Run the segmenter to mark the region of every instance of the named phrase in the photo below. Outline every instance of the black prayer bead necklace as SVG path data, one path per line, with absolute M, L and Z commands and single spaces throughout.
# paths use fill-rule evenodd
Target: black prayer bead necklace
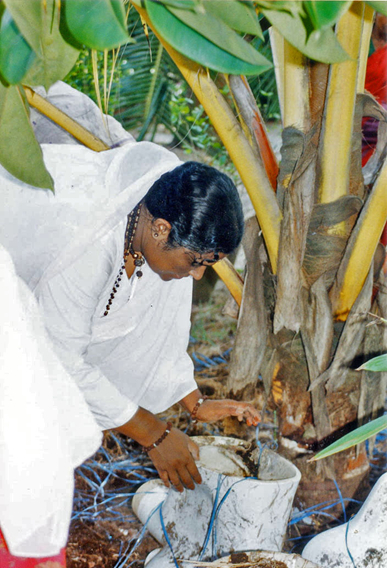
M 141 253 L 135 252 L 133 249 L 133 243 L 141 211 L 142 201 L 129 214 L 127 218 L 127 223 L 125 232 L 124 247 L 123 262 L 113 286 L 111 294 L 105 309 L 104 316 L 108 315 L 111 305 L 119 287 L 125 267 L 129 255 L 133 257 L 135 267 L 139 270 L 136 270 L 136 277 L 141 278 L 143 274 L 140 268 L 146 262 Z

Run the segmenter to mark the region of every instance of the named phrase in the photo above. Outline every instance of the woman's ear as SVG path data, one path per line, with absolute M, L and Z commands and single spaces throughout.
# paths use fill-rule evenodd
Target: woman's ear
M 168 237 L 171 230 L 171 224 L 163 218 L 158 218 L 154 220 L 153 219 L 151 228 L 152 236 L 155 239 L 161 241 L 167 241 Z

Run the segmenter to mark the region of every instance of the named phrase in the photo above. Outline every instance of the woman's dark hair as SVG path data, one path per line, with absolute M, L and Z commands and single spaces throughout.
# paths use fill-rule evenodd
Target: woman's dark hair
M 202 254 L 210 252 L 229 254 L 240 244 L 242 238 L 244 225 L 242 207 L 236 187 L 229 177 L 212 167 L 193 161 L 189 161 L 162 175 L 152 186 L 144 198 L 145 204 L 152 217 L 166 219 L 172 226 L 167 244 L 170 248 L 181 246 Z

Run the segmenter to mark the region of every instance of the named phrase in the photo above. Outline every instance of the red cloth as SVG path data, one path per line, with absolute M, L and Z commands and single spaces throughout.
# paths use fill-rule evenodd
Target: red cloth
M 368 58 L 365 82 L 365 89 L 375 97 L 379 103 L 386 107 L 387 99 L 387 45 L 378 49 Z M 364 166 L 373 153 L 377 142 L 377 137 L 378 121 L 373 118 L 364 118 L 362 126 L 363 133 L 362 154 L 362 166 Z
M 385 46 L 378 49 L 368 58 L 365 82 L 365 89 L 371 93 L 381 104 L 387 102 L 387 43 Z
M 55 556 L 42 558 L 29 558 L 13 556 L 8 550 L 4 537 L 0 528 L 0 568 L 66 568 L 66 556 L 65 549 L 61 550 L 60 554 Z

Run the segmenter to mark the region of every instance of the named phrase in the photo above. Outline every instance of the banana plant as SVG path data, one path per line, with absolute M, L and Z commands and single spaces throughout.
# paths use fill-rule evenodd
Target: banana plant
M 373 259 L 387 215 L 386 185 L 387 167 L 384 153 L 386 112 L 364 92 L 364 75 L 374 9 L 387 14 L 386 2 L 371 1 L 230 1 L 208 0 L 131 0 L 130 5 L 119 0 L 66 0 L 60 4 L 54 0 L 2 0 L 0 35 L 0 162 L 16 176 L 34 186 L 52 188 L 28 120 L 27 88 L 39 83 L 47 87 L 71 68 L 82 45 L 105 50 L 132 41 L 124 23 L 130 6 L 137 10 L 144 25 L 151 28 L 205 110 L 240 175 L 257 215 L 247 226 L 244 245 L 247 258 L 247 271 L 240 301 L 241 281 L 235 283 L 241 307 L 228 387 L 235 397 L 253 396 L 258 374 L 263 378 L 268 405 L 276 406 L 282 438 L 288 438 L 304 448 L 320 442 L 360 414 L 367 415 L 370 381 L 359 379 L 351 366 L 356 356 L 368 346 L 367 314 L 372 306 L 385 317 L 387 309 L 383 286 L 375 300 L 373 289 Z M 261 21 L 269 28 L 283 127 L 283 140 L 280 165 L 276 160 L 247 78 L 263 74 L 272 63 L 254 47 L 254 38 L 262 38 Z M 379 146 L 366 169 L 362 171 L 360 157 L 361 115 L 381 118 Z M 228 83 L 232 98 L 224 98 L 217 86 Z M 29 160 L 19 164 L 20 152 L 29 152 Z M 358 461 L 358 473 L 364 473 L 365 462 Z M 148 101 L 147 112 L 151 113 L 152 103 Z
M 387 215 L 386 184 L 386 162 L 382 159 L 373 164 L 372 182 L 364 183 L 360 157 L 361 116 L 365 112 L 371 112 L 386 121 L 386 114 L 364 92 L 364 73 L 374 9 L 385 10 L 385 5 L 357 2 L 253 3 L 273 26 L 270 33 L 284 130 L 279 171 L 247 81 L 243 75 L 225 74 L 233 96 L 232 106 L 223 97 L 204 65 L 193 62 L 168 30 L 159 23 L 160 14 L 148 3 L 135 3 L 142 17 L 153 30 L 201 102 L 241 176 L 256 212 L 256 219 L 246 232 L 247 271 L 235 345 L 231 362 L 228 389 L 237 397 L 253 395 L 258 375 L 263 377 L 268 402 L 278 409 L 282 438 L 289 438 L 304 449 L 319 444 L 357 417 L 358 413 L 367 414 L 367 380 L 358 379 L 351 363 L 368 342 L 367 314 L 372 304 L 384 314 L 387 310 L 383 293 L 373 300 L 373 259 Z M 363 453 L 352 473 L 363 477 L 367 463 Z M 317 49 L 316 24 L 326 31 Z M 301 29 L 299 18 L 301 4 L 308 25 Z M 377 339 L 382 344 L 381 333 Z

